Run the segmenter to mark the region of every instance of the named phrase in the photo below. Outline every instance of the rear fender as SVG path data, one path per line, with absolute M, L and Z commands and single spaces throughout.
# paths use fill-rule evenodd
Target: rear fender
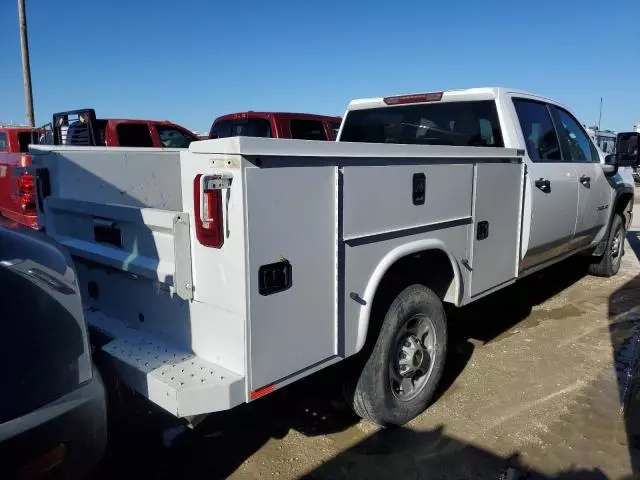
M 431 250 L 438 250 L 446 254 L 450 261 L 454 275 L 454 279 L 443 300 L 456 305 L 460 305 L 464 289 L 459 265 L 456 259 L 448 250 L 442 241 L 435 239 L 427 239 L 404 244 L 397 247 L 388 252 L 379 262 L 369 279 L 363 294 L 358 320 L 358 326 L 355 352 L 360 351 L 364 346 L 367 336 L 372 310 L 373 302 L 381 282 L 391 267 L 399 260 L 409 255 Z

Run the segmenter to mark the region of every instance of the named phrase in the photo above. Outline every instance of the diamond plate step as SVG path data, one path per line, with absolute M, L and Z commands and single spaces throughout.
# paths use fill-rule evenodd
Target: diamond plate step
M 106 344 L 102 350 L 111 357 L 116 368 L 125 382 L 132 388 L 169 412 L 179 417 L 203 414 L 229 409 L 246 401 L 246 395 L 244 377 L 225 368 L 207 361 L 192 353 L 182 351 L 152 337 L 132 330 L 132 335 L 118 338 Z

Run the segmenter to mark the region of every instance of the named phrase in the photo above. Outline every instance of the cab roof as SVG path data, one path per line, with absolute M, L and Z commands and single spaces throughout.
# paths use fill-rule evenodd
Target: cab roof
M 23 132 L 36 132 L 41 130 L 41 128 L 35 127 L 22 126 L 10 125 L 6 125 L 0 124 L 0 130 L 3 131 L 8 131 L 20 133 Z
M 418 93 L 406 95 L 396 95 L 384 97 L 357 99 L 350 102 L 346 111 L 386 107 L 393 107 L 400 104 L 404 105 L 409 104 L 446 102 L 482 100 L 495 100 L 504 96 L 519 96 L 554 104 L 561 106 L 558 102 L 543 96 L 538 95 L 519 90 L 502 87 L 477 87 L 479 88 L 456 89 L 434 92 Z M 422 100 L 419 98 L 429 94 L 435 97 L 431 100 Z M 412 101 L 402 101 L 395 103 L 390 103 L 391 99 L 408 99 Z
M 220 116 L 215 119 L 214 123 L 219 121 L 249 118 L 269 118 L 276 117 L 290 119 L 292 118 L 327 121 L 341 121 L 341 117 L 307 113 L 283 112 L 269 112 L 248 111 L 244 112 L 239 112 L 231 113 Z

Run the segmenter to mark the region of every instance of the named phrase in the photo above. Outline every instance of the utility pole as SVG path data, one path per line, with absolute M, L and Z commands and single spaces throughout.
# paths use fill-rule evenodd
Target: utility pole
M 26 112 L 26 116 L 27 124 L 32 127 L 35 127 L 35 122 L 33 106 L 33 100 L 30 65 L 27 29 L 25 6 L 25 0 L 18 0 L 19 25 L 22 63 L 24 88 L 25 92 Z
M 601 123 L 602 111 L 603 99 L 601 96 L 600 101 L 600 106 L 598 124 L 598 129 L 600 132 L 601 128 Z

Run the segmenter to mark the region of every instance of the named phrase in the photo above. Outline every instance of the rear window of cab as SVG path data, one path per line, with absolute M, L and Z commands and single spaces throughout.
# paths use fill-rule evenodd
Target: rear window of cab
M 211 129 L 209 138 L 223 138 L 239 136 L 255 137 L 272 138 L 273 136 L 271 128 L 271 124 L 269 120 L 261 118 L 248 118 L 243 119 L 225 120 L 216 121 Z
M 492 100 L 478 101 L 444 102 L 403 105 L 350 111 L 344 119 L 340 141 L 345 142 L 378 143 L 435 145 L 503 147 L 503 140 L 497 113 L 496 103 Z

